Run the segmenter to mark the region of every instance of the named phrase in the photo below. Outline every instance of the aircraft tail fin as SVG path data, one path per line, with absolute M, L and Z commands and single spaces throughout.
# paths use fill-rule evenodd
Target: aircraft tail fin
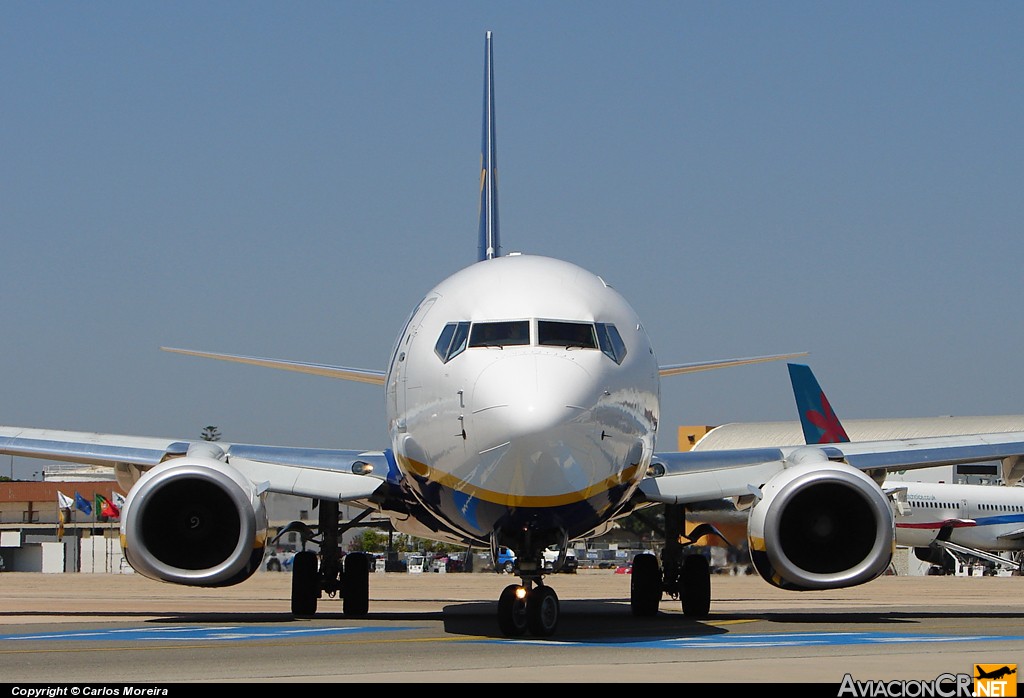
M 791 382 L 805 440 L 806 444 L 844 443 L 850 440 L 809 366 L 798 364 L 788 364 Z
M 487 31 L 485 37 L 485 60 L 480 187 L 480 211 L 478 262 L 500 256 L 500 241 L 499 236 L 495 123 L 492 31 Z

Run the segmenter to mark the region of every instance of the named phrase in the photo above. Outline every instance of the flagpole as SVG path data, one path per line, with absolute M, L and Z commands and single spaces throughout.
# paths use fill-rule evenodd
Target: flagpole
M 113 563 L 112 538 L 110 534 L 112 530 L 112 524 L 111 517 L 107 516 L 107 530 L 105 536 L 106 562 L 105 565 L 107 573 L 113 573 Z M 111 499 L 113 499 L 113 494 L 111 494 Z
M 115 510 L 117 513 L 118 527 L 120 530 L 120 521 L 125 502 L 124 497 L 115 491 L 111 491 L 115 506 Z M 120 541 L 119 534 L 114 540 L 117 546 L 112 546 L 116 552 L 117 556 L 116 560 L 118 563 L 117 573 L 121 574 L 123 570 L 124 556 Z

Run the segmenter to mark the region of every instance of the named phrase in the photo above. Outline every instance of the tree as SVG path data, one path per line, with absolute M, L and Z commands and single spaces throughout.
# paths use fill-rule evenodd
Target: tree
M 353 551 L 358 550 L 364 552 L 382 552 L 387 550 L 388 538 L 387 534 L 367 527 L 362 533 L 362 536 L 354 540 L 351 547 Z M 404 536 L 396 537 L 394 548 L 397 552 L 405 550 L 404 540 Z
M 215 442 L 220 440 L 221 436 L 219 428 L 215 425 L 205 426 L 202 432 L 201 437 L 203 441 Z

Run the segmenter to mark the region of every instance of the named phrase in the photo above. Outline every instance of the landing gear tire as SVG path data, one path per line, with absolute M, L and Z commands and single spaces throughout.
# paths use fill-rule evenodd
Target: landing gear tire
M 545 586 L 538 586 L 529 592 L 526 605 L 528 629 L 532 635 L 540 637 L 547 637 L 554 634 L 558 623 L 560 610 L 558 596 L 552 588 Z
M 317 555 L 311 551 L 302 551 L 294 555 L 292 569 L 292 584 L 291 607 L 293 616 L 300 617 L 311 617 L 315 615 L 320 591 L 317 566 Z
M 344 560 L 344 566 L 342 590 L 343 596 L 343 614 L 350 617 L 363 616 L 367 615 L 369 604 L 369 556 L 363 553 L 349 553 Z
M 661 575 L 657 559 L 653 554 L 639 554 L 634 557 L 631 576 L 630 602 L 633 615 L 639 617 L 649 617 L 657 614 L 662 594 Z
M 686 617 L 697 619 L 707 618 L 710 610 L 711 596 L 711 584 L 710 569 L 708 561 L 703 555 L 690 555 L 685 558 L 681 571 L 679 595 L 683 612 Z
M 527 600 L 524 595 L 521 599 L 517 593 L 523 588 L 515 584 L 506 586 L 499 597 L 498 606 L 498 619 L 500 630 L 507 636 L 516 637 L 524 635 L 528 627 L 527 612 Z

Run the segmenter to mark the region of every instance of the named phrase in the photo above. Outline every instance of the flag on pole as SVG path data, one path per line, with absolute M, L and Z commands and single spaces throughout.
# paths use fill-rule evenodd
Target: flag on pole
M 57 532 L 58 541 L 62 540 L 64 530 L 64 526 L 70 516 L 70 512 L 75 504 L 73 500 L 59 491 L 57 491 L 58 527 L 58 534 Z
M 97 492 L 94 497 L 94 506 L 99 516 L 110 518 L 118 518 L 120 513 L 115 505 Z
M 90 503 L 76 491 L 75 496 L 75 507 L 87 515 L 91 515 L 93 510 Z
M 57 494 L 57 501 L 58 509 L 62 510 L 66 509 L 69 510 L 75 507 L 75 502 L 69 497 L 58 491 Z
M 113 502 L 117 509 L 119 513 L 123 511 L 125 504 L 125 497 L 118 492 L 114 491 L 112 495 Z

